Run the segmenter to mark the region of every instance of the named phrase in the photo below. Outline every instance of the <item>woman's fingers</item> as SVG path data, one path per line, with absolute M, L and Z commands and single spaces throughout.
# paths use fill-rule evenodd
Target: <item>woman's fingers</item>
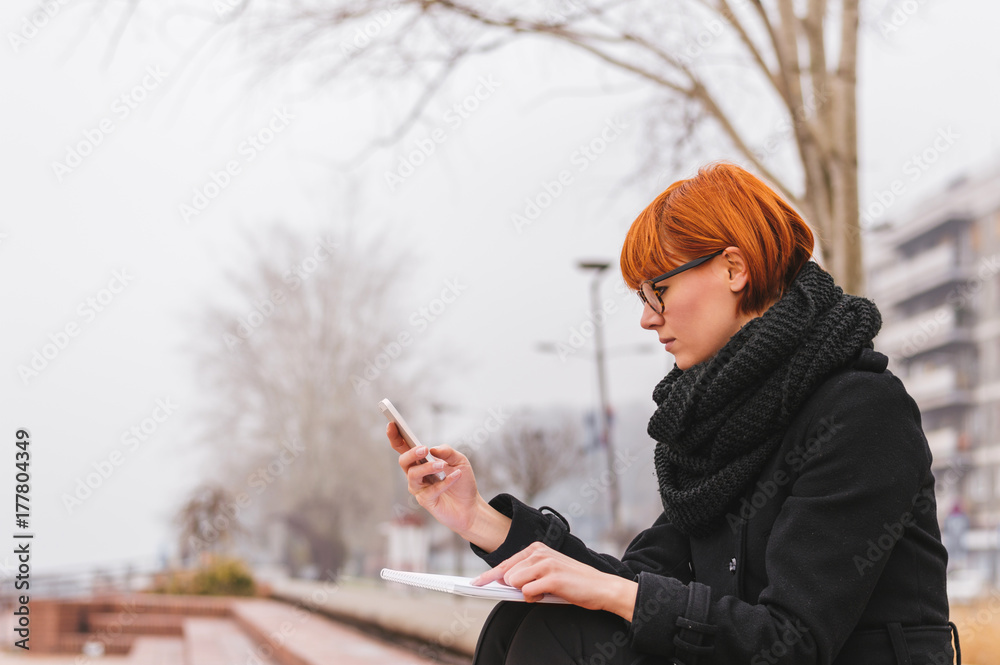
M 461 478 L 461 469 L 455 469 L 441 480 L 435 475 L 428 476 L 423 479 L 424 484 L 419 489 L 418 501 L 425 506 L 433 505 L 438 499 L 444 493 Z
M 402 454 L 409 450 L 409 446 L 399 433 L 396 423 L 392 422 L 388 422 L 386 429 L 386 433 L 392 447 L 397 452 Z
M 416 465 L 422 465 L 428 454 L 428 450 L 426 446 L 420 446 L 410 449 L 404 442 L 405 451 L 400 454 L 398 458 L 398 464 L 404 472 L 409 472 L 410 468 Z
M 502 562 L 495 567 L 481 574 L 470 583 L 477 586 L 487 584 L 493 581 L 499 581 L 505 583 L 503 579 L 508 570 L 530 556 L 543 547 L 542 543 L 536 541 L 527 547 Z
M 404 464 L 401 454 L 400 464 L 406 473 L 410 487 L 414 489 L 418 489 L 438 481 L 437 474 L 442 471 L 448 474 L 451 470 L 445 462 L 437 461 L 430 463 L 418 463 L 419 458 L 415 453 L 409 456 L 409 465 Z
M 467 461 L 466 457 L 451 447 L 446 445 L 441 445 L 430 449 L 431 454 L 438 459 L 442 460 L 453 466 L 457 466 L 461 463 Z

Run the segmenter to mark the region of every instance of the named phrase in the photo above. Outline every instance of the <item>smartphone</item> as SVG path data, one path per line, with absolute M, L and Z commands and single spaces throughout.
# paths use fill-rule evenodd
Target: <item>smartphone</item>
M 399 432 L 410 449 L 421 446 L 421 444 L 416 436 L 388 398 L 379 401 L 378 406 L 389 422 L 395 422 Z M 425 458 L 417 463 L 424 463 L 436 461 L 436 459 L 428 452 Z M 440 480 L 444 480 L 446 474 L 442 471 L 434 475 Z

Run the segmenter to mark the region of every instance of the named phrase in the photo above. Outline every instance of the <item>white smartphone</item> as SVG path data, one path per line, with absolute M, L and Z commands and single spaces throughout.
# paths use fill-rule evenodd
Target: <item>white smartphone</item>
M 404 440 L 411 449 L 422 446 L 416 436 L 388 398 L 379 401 L 378 406 L 389 422 L 395 422 L 399 432 Z M 417 463 L 433 462 L 437 461 L 429 452 L 425 458 Z M 434 475 L 440 480 L 444 480 L 446 474 L 442 471 Z

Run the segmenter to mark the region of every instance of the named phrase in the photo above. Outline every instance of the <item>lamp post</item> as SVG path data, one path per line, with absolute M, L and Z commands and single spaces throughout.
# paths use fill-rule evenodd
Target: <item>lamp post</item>
M 437 446 L 442 445 L 440 438 L 441 434 L 440 421 L 441 415 L 448 411 L 461 411 L 460 408 L 440 402 L 432 402 L 430 406 L 433 415 L 431 431 L 433 437 L 429 446 Z M 456 532 L 452 536 L 452 544 L 454 559 L 454 569 L 456 575 L 461 576 L 464 574 L 463 557 L 466 547 L 465 542 Z
M 605 446 L 610 481 L 608 490 L 611 516 L 611 537 L 616 540 L 621 536 L 620 507 L 620 494 L 618 478 L 614 470 L 615 457 L 610 425 L 610 409 L 607 390 L 603 324 L 595 322 L 595 357 L 597 368 L 598 391 L 600 406 L 601 443 Z M 578 261 L 579 269 L 594 271 L 590 287 L 591 309 L 594 313 L 598 312 L 600 299 L 600 285 L 603 274 L 610 266 L 610 262 L 596 261 Z

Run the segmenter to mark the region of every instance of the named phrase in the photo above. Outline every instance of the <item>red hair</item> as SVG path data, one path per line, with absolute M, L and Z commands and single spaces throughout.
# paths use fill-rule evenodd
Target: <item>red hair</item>
M 620 259 L 623 278 L 630 288 L 638 289 L 641 282 L 664 273 L 690 260 L 733 246 L 742 250 L 748 269 L 748 282 L 740 301 L 740 312 L 745 313 L 761 312 L 778 299 L 813 253 L 814 235 L 799 214 L 761 180 L 738 166 L 724 162 L 703 166 L 695 177 L 673 183 L 640 213 L 626 235 Z

